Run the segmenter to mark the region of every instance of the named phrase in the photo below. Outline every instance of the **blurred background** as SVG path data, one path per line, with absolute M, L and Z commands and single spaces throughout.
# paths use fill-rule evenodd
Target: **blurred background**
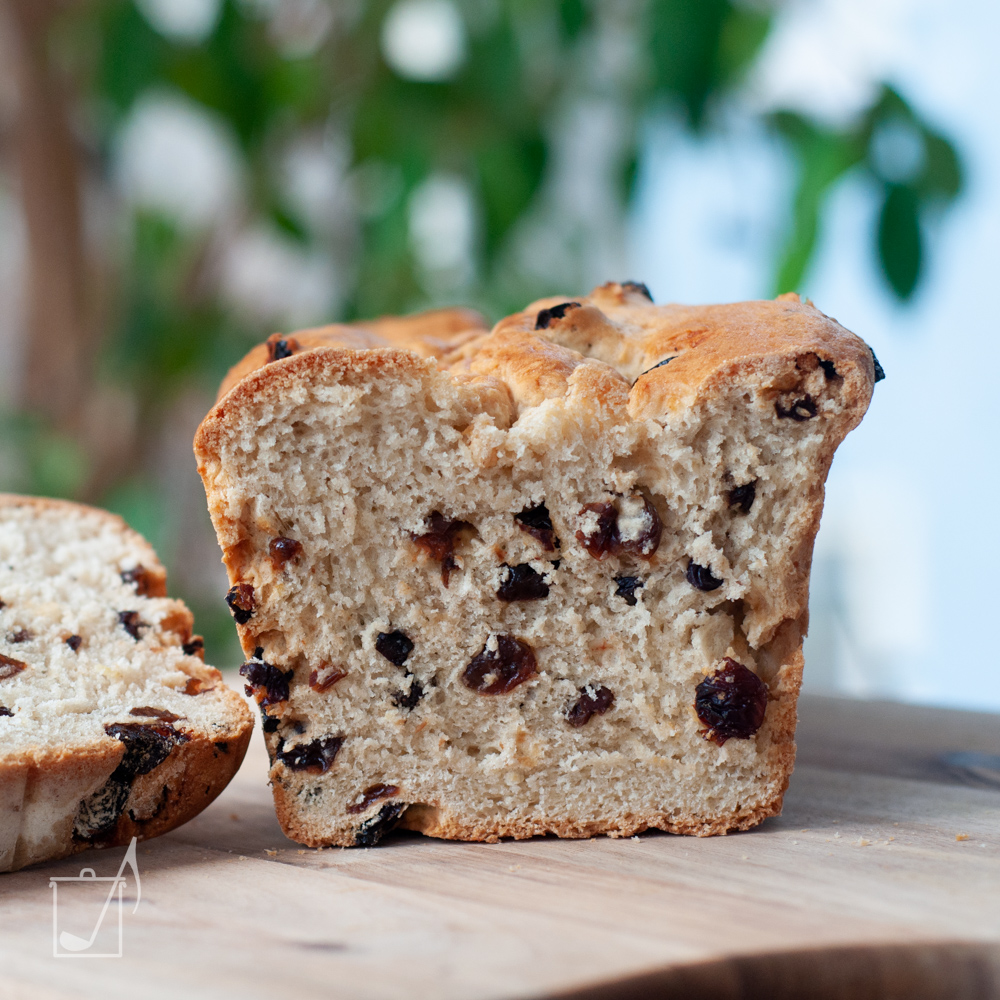
M 451 304 L 473 305 L 493 320 L 541 295 L 581 293 L 610 278 L 645 281 L 658 301 L 702 302 L 762 297 L 796 289 L 871 342 L 888 374 L 861 429 L 849 438 L 834 463 L 814 570 L 806 687 L 816 691 L 1000 710 L 1000 672 L 992 645 L 990 568 L 1000 563 L 1000 542 L 987 530 L 982 502 L 1000 494 L 992 436 L 997 341 L 991 288 L 1000 246 L 1000 122 L 992 94 L 1000 93 L 1000 63 L 993 54 L 1000 10 L 991 0 L 59 0 L 0 0 L 0 489 L 77 498 L 115 509 L 154 543 L 205 633 L 208 662 L 231 667 L 241 658 L 222 598 L 227 587 L 191 451 L 192 437 L 226 369 L 254 343 L 276 330 Z

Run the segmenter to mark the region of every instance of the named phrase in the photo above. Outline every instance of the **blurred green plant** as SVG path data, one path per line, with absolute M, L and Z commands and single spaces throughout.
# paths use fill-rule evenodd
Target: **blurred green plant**
M 775 19 L 771 6 L 749 0 L 383 0 L 201 0 L 215 10 L 202 37 L 185 37 L 156 26 L 160 0 L 86 0 L 59 7 L 44 25 L 50 72 L 69 85 L 67 116 L 85 135 L 80 168 L 117 211 L 95 269 L 111 275 L 104 337 L 81 372 L 99 394 L 109 382 L 128 395 L 135 412 L 128 441 L 107 460 L 76 426 L 47 423 L 41 415 L 4 417 L 0 424 L 3 487 L 98 500 L 117 510 L 167 551 L 180 551 L 169 535 L 186 529 L 166 510 L 151 448 L 175 400 L 196 385 L 208 396 L 228 366 L 268 331 L 269 317 L 234 316 L 220 281 L 220 253 L 234 233 L 262 226 L 305 254 L 316 249 L 337 259 L 342 294 L 330 314 L 310 316 L 313 323 L 412 310 L 444 301 L 472 305 L 496 317 L 540 295 L 579 288 L 589 280 L 587 260 L 597 242 L 619 240 L 633 193 L 646 125 L 660 117 L 702 135 L 726 129 L 726 107 L 760 54 Z M 849 172 L 861 172 L 882 195 L 873 233 L 881 274 L 898 300 L 911 299 L 926 268 L 924 233 L 933 216 L 956 197 L 963 183 L 956 149 L 897 92 L 886 85 L 855 123 L 839 129 L 789 110 L 764 119 L 795 160 L 798 175 L 788 192 L 789 231 L 774 264 L 774 292 L 803 289 L 831 190 Z M 118 177 L 121 137 L 140 102 L 161 94 L 182 95 L 232 137 L 239 160 L 240 202 L 226 217 L 192 224 L 122 195 Z M 580 154 L 567 139 L 582 111 L 603 113 L 603 135 L 579 140 L 602 148 L 606 211 L 596 225 L 585 217 L 590 207 L 559 196 L 566 159 Z M 285 158 L 297 143 L 319 136 L 348 210 L 316 212 L 289 187 Z M 392 56 L 391 33 L 416 9 L 448 22 L 458 49 L 435 69 L 418 43 L 413 66 Z M 421 255 L 437 248 L 441 199 L 466 199 L 472 227 L 460 261 L 436 272 Z M 205 624 L 212 635 L 232 634 L 221 612 Z M 423 236 L 413 230 L 420 203 L 432 225 Z M 522 251 L 541 230 L 534 257 Z
M 793 149 L 799 166 L 799 184 L 795 195 L 792 231 L 778 266 L 775 286 L 777 291 L 800 288 L 816 245 L 823 206 L 832 186 L 850 170 L 861 169 L 881 190 L 883 198 L 876 225 L 876 246 L 883 276 L 898 299 L 907 301 L 917 288 L 924 264 L 923 231 L 929 217 L 953 200 L 962 188 L 962 172 L 956 151 L 948 140 L 925 123 L 898 92 L 884 85 L 878 99 L 855 126 L 838 132 L 807 120 L 802 115 L 784 111 L 773 116 L 772 123 Z

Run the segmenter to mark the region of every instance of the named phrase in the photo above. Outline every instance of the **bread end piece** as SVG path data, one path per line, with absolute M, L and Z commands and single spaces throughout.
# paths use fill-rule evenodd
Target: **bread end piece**
M 0 733 L 4 745 L 0 760 L 0 871 L 14 870 L 93 847 L 117 846 L 163 834 L 192 818 L 218 795 L 238 770 L 247 748 L 254 721 L 242 698 L 223 684 L 220 672 L 203 664 L 201 638 L 192 634 L 192 615 L 181 602 L 166 598 L 166 573 L 149 544 L 117 517 L 98 509 L 61 501 L 0 494 Z

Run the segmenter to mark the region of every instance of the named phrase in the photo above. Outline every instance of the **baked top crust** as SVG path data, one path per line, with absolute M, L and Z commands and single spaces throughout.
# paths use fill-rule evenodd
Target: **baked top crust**
M 478 313 L 469 309 L 453 308 L 426 311 L 407 317 L 384 317 L 370 321 L 351 324 L 335 324 L 298 331 L 293 335 L 275 334 L 254 348 L 229 371 L 220 386 L 217 399 L 221 398 L 246 375 L 272 362 L 301 352 L 324 347 L 363 350 L 381 347 L 396 347 L 411 351 L 423 358 L 446 359 L 456 350 L 488 331 L 485 319 Z
M 386 318 L 356 325 L 333 325 L 301 331 L 287 337 L 278 334 L 252 349 L 228 374 L 219 389 L 219 401 L 246 376 L 273 363 L 274 343 L 280 339 L 289 344 L 287 357 L 322 348 L 357 350 L 400 348 L 433 360 L 461 380 L 462 375 L 490 376 L 505 383 L 512 402 L 511 419 L 523 409 L 566 394 L 570 378 L 579 366 L 598 361 L 613 371 L 594 373 L 591 382 L 598 403 L 609 391 L 618 396 L 627 389 L 629 415 L 634 419 L 653 418 L 682 408 L 742 367 L 769 368 L 769 361 L 812 352 L 840 374 L 849 375 L 850 401 L 862 417 L 876 380 L 875 359 L 866 343 L 793 292 L 774 299 L 708 306 L 656 305 L 635 284 L 610 282 L 577 299 L 556 296 L 540 299 L 486 331 L 483 318 L 470 310 L 438 310 L 401 318 Z M 553 308 L 562 315 L 538 316 Z

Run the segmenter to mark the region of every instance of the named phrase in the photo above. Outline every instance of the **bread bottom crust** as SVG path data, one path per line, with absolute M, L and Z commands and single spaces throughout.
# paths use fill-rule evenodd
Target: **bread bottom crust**
M 585 839 L 603 835 L 622 839 L 652 829 L 680 835 L 703 837 L 719 836 L 751 829 L 770 817 L 779 815 L 794 767 L 796 752 L 794 737 L 797 722 L 797 700 L 800 690 L 804 663 L 801 642 L 779 671 L 774 686 L 775 693 L 770 710 L 771 747 L 761 800 L 724 815 L 700 816 L 693 812 L 683 816 L 662 812 L 621 815 L 591 820 L 550 819 L 542 816 L 523 819 L 487 821 L 480 818 L 467 820 L 457 815 L 448 815 L 434 805 L 412 804 L 401 816 L 397 828 L 421 833 L 439 839 L 491 843 L 506 839 L 522 840 L 538 836 L 553 835 L 565 839 Z M 354 827 L 343 831 L 319 832 L 303 821 L 293 799 L 279 783 L 273 783 L 273 791 L 277 817 L 285 836 L 310 848 L 369 846 L 357 844 Z

